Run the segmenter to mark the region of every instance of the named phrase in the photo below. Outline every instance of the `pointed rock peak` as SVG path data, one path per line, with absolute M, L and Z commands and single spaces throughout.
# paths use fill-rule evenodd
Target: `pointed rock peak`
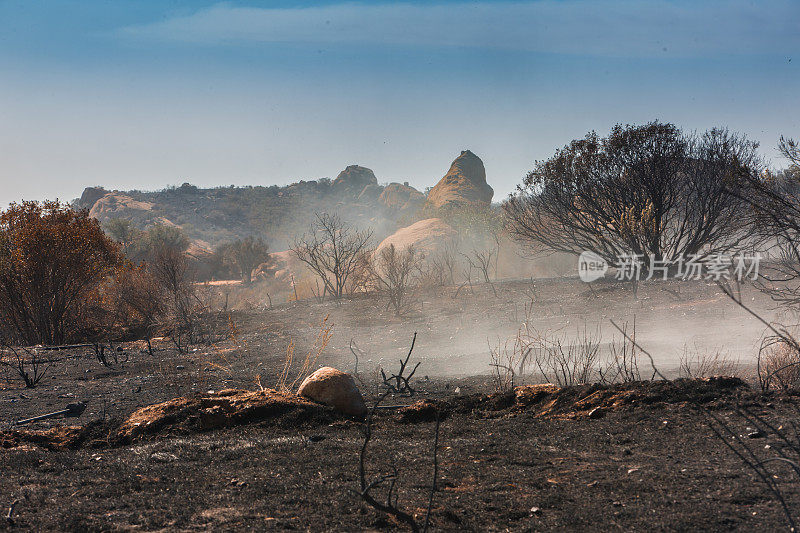
M 478 204 L 489 205 L 493 196 L 493 189 L 487 184 L 485 167 L 481 159 L 469 150 L 464 150 L 453 162 L 448 172 L 431 190 L 428 195 L 427 205 L 436 208 L 467 204 Z

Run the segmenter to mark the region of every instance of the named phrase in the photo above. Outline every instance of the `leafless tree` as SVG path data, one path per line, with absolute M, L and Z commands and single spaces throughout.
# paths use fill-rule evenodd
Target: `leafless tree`
M 472 269 L 478 270 L 481 274 L 485 283 L 489 284 L 492 289 L 495 296 L 497 296 L 497 292 L 492 281 L 492 272 L 496 276 L 497 257 L 499 253 L 499 237 L 494 236 L 493 243 L 486 246 L 473 248 L 470 254 L 462 254 L 468 263 L 470 268 L 470 276 Z
M 121 325 L 129 325 L 133 324 L 140 329 L 146 339 L 149 353 L 153 354 L 151 339 L 166 317 L 167 307 L 166 293 L 163 286 L 159 284 L 150 268 L 144 265 L 123 270 L 118 276 L 114 286 L 116 299 L 115 323 Z
M 356 231 L 338 216 L 325 213 L 315 213 L 316 219 L 308 233 L 296 239 L 291 252 L 314 272 L 323 283 L 325 291 L 337 298 L 344 295 L 351 277 L 359 266 L 363 253 L 368 249 L 372 236 L 372 230 Z
M 387 308 L 392 308 L 397 316 L 402 315 L 408 308 L 411 303 L 413 292 L 416 285 L 420 267 L 419 262 L 419 255 L 414 247 L 410 246 L 400 251 L 396 250 L 395 245 L 391 244 L 379 252 L 373 262 L 372 268 L 373 278 L 380 292 L 384 293 L 388 299 Z
M 728 193 L 746 204 L 750 231 L 763 246 L 766 260 L 760 263 L 758 272 L 748 278 L 754 287 L 768 296 L 785 310 L 796 313 L 800 310 L 800 147 L 794 140 L 781 137 L 778 147 L 783 156 L 790 162 L 790 168 L 778 173 L 764 172 L 747 174 L 747 188 L 743 190 L 729 188 Z M 728 297 L 767 327 L 769 335 L 763 339 L 757 360 L 758 379 L 762 390 L 768 390 L 773 383 L 785 383 L 800 366 L 800 343 L 787 325 L 768 321 L 750 307 L 742 296 L 741 280 L 737 279 L 718 284 Z
M 374 287 L 375 283 L 372 260 L 372 255 L 370 250 L 365 250 L 361 252 L 356 260 L 346 291 L 350 295 L 358 293 L 369 293 Z
M 728 192 L 747 204 L 749 208 L 747 212 L 750 216 L 751 232 L 759 237 L 765 244 L 766 261 L 760 266 L 760 270 L 754 282 L 755 286 L 778 303 L 789 308 L 796 310 L 800 307 L 800 148 L 794 140 L 781 137 L 778 149 L 791 164 L 788 170 L 775 174 L 768 172 L 748 174 L 748 188 L 744 191 L 732 189 Z
M 672 260 L 693 254 L 704 256 L 735 251 L 752 237 L 746 230 L 742 199 L 725 191 L 742 191 L 747 185 L 747 178 L 761 166 L 756 144 L 726 130 L 712 129 L 701 136 L 683 133 L 676 125 L 654 122 L 641 126 L 615 126 L 608 137 L 600 138 L 593 132 L 561 149 L 550 159 L 537 163 L 513 197 L 504 205 L 511 234 L 520 241 L 543 245 L 546 249 L 570 253 L 591 250 L 613 264 L 621 254 L 641 254 L 644 260 Z
M 181 252 L 173 248 L 163 247 L 155 253 L 154 259 L 148 265 L 158 285 L 164 292 L 166 296 L 165 303 L 169 335 L 180 352 L 185 352 L 194 339 L 197 316 L 197 308 L 198 300 L 195 290 L 193 275 L 186 256 Z
M 600 331 L 590 332 L 584 324 L 583 331 L 579 329 L 575 338 L 569 338 L 565 336 L 555 336 L 550 338 L 545 333 L 531 340 L 532 358 L 538 369 L 547 381 L 557 384 L 562 387 L 587 384 L 592 381 L 598 360 L 601 341 Z
M 439 285 L 453 285 L 455 282 L 455 274 L 457 266 L 459 253 L 459 242 L 455 239 L 447 242 L 437 253 L 432 255 L 430 260 L 431 266 L 431 270 L 437 273 L 437 278 Z

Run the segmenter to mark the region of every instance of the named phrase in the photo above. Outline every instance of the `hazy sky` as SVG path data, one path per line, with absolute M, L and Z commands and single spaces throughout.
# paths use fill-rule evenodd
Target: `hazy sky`
M 721 124 L 761 142 L 764 155 L 782 167 L 774 147 L 780 135 L 800 137 L 800 1 L 729 1 L 549 0 L 529 2 L 214 2 L 171 0 L 42 1 L 0 0 L 0 205 L 19 199 L 75 198 L 90 184 L 119 189 L 155 189 L 187 181 L 200 186 L 239 184 L 268 185 L 335 175 L 349 163 L 372 167 L 380 181 L 408 181 L 420 189 L 435 184 L 461 150 L 470 149 L 483 158 L 496 200 L 509 193 L 537 159 L 548 158 L 555 149 L 593 129 L 604 135 L 614 123 L 642 123 L 656 118 L 700 131 Z

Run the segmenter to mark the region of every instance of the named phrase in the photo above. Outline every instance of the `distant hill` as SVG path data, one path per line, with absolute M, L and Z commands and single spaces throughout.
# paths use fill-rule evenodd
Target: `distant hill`
M 363 175 L 352 169 L 373 171 L 351 166 L 335 180 L 302 181 L 286 186 L 225 187 L 202 189 L 188 183 L 158 191 L 109 191 L 99 187 L 87 188 L 76 202 L 77 207 L 89 209 L 91 215 L 103 223 L 118 218 L 130 220 L 140 230 L 155 224 L 179 225 L 191 240 L 204 241 L 213 247 L 221 243 L 253 235 L 264 237 L 275 251 L 287 249 L 296 235 L 307 231 L 315 212 L 336 212 L 353 225 L 372 228 L 380 239 L 396 230 L 401 220 L 411 218 L 424 199 L 423 193 L 406 185 L 390 184 L 394 195 L 381 197 L 386 186 L 377 185 L 377 181 L 363 184 Z
M 301 181 L 285 186 L 222 187 L 202 189 L 188 183 L 156 191 L 110 191 L 100 187 L 88 187 L 74 203 L 77 207 L 89 209 L 91 215 L 104 224 L 114 219 L 129 219 L 135 227 L 143 230 L 153 225 L 180 226 L 197 248 L 206 249 L 251 235 L 261 237 L 276 251 L 288 249 L 296 236 L 308 230 L 316 212 L 337 213 L 346 221 L 360 228 L 371 228 L 375 234 L 375 243 L 379 242 L 400 228 L 432 215 L 429 211 L 423 217 L 423 206 L 430 211 L 432 199 L 406 183 L 381 184 L 372 170 L 358 165 L 349 165 L 333 180 L 325 178 L 311 181 Z M 488 204 L 491 199 L 491 188 L 486 184 L 483 163 L 473 152 L 465 151 L 454 161 L 449 173 L 430 192 L 435 198 L 434 207 L 468 204 Z

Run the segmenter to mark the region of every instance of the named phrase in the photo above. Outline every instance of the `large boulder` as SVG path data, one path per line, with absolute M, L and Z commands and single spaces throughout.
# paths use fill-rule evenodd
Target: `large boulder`
M 376 249 L 375 254 L 380 254 L 383 249 L 393 244 L 398 252 L 412 245 L 419 252 L 426 254 L 436 253 L 455 240 L 459 233 L 440 218 L 431 218 L 416 222 L 410 226 L 400 229 L 382 241 Z
M 481 159 L 469 150 L 464 150 L 453 162 L 448 172 L 429 192 L 426 203 L 426 207 L 437 209 L 445 207 L 456 207 L 470 204 L 482 206 L 488 206 L 491 202 L 493 195 L 493 189 L 487 184 L 485 168 Z
M 389 183 L 383 190 L 378 198 L 378 202 L 385 208 L 390 211 L 404 213 L 409 213 L 414 212 L 425 202 L 425 195 L 407 184 L 393 183 Z
M 343 413 L 355 416 L 366 416 L 367 408 L 362 396 L 351 376 L 332 367 L 322 367 L 307 377 L 301 384 L 298 390 L 298 395 L 332 407 Z
M 333 182 L 334 192 L 356 196 L 368 185 L 377 185 L 378 181 L 372 170 L 368 168 L 355 165 L 349 165 L 340 173 Z

